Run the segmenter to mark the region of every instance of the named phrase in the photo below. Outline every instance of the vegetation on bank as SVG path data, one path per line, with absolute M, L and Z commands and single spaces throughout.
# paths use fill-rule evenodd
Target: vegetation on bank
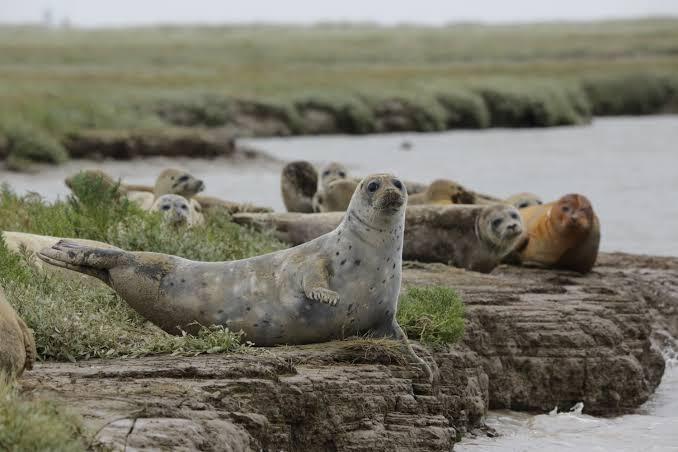
M 0 450 L 8 452 L 34 451 L 73 452 L 87 450 L 81 440 L 83 433 L 81 419 L 77 416 L 68 412 L 64 407 L 49 401 L 29 400 L 21 397 L 15 385 L 4 375 L 0 373 Z
M 207 127 L 226 126 L 243 135 L 330 133 L 365 133 L 407 130 L 432 131 L 459 128 L 510 127 L 538 127 L 586 123 L 594 115 L 646 114 L 678 111 L 678 54 L 674 44 L 678 39 L 678 19 L 647 19 L 596 23 L 509 25 L 456 24 L 444 27 L 341 25 L 306 27 L 260 26 L 168 27 L 115 30 L 44 29 L 37 27 L 0 27 L 0 153 L 13 169 L 23 169 L 29 161 L 57 163 L 65 158 L 64 148 L 74 143 L 65 137 L 83 130 L 161 129 L 172 126 Z M 31 127 L 30 146 L 26 146 L 25 127 Z

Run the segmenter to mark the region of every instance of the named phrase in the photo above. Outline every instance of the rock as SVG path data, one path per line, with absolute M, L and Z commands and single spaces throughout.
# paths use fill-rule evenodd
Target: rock
M 547 413 L 557 405 L 562 412 L 583 401 L 585 414 L 610 415 L 630 412 L 645 402 L 659 384 L 665 364 L 651 340 L 654 318 L 671 315 L 678 304 L 678 260 L 603 253 L 592 274 L 502 266 L 487 275 L 436 264 L 405 263 L 403 286 L 441 285 L 456 288 L 464 301 L 467 319 L 464 340 L 453 346 L 426 348 L 414 343 L 418 355 L 439 368 L 440 378 L 437 388 L 430 387 L 420 367 L 407 363 L 398 342 L 359 339 L 295 347 L 251 348 L 242 353 L 191 357 L 167 356 L 68 363 L 43 363 L 24 375 L 23 388 L 34 396 L 59 399 L 82 414 L 87 427 L 99 443 L 119 450 L 122 446 L 212 450 L 335 450 L 339 451 L 450 450 L 463 432 L 483 432 L 482 418 L 487 409 L 505 408 Z

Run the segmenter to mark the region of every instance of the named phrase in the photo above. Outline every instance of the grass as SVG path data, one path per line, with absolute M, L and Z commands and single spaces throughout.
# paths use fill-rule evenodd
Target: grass
M 231 351 L 240 347 L 240 335 L 225 328 L 205 326 L 197 335 L 171 336 L 146 322 L 112 291 L 102 285 L 86 285 L 43 274 L 30 265 L 35 256 L 12 254 L 0 239 L 0 285 L 4 287 L 7 297 L 19 314 L 34 331 L 39 358 L 43 360 L 79 360 L 95 358 L 129 357 L 163 353 L 197 354 Z M 164 227 L 160 216 L 142 211 L 124 199 L 116 200 L 115 187 L 79 185 L 77 179 L 73 187 L 76 196 L 49 205 L 36 195 L 18 196 L 5 186 L 0 195 L 0 230 L 11 230 L 64 237 L 85 238 L 107 242 L 124 248 L 173 254 L 192 259 L 213 261 L 239 259 L 280 249 L 285 246 L 268 235 L 246 229 L 232 223 L 226 213 L 209 215 L 204 227 L 169 229 Z
M 586 123 L 594 115 L 678 112 L 678 19 L 649 19 L 601 22 L 506 25 L 453 24 L 444 27 L 347 25 L 331 24 L 307 27 L 265 26 L 168 27 L 119 29 L 45 29 L 38 27 L 0 27 L 0 129 L 5 136 L 17 124 L 28 124 L 42 136 L 51 136 L 34 147 L 52 149 L 70 133 L 88 129 L 155 129 L 171 125 L 216 127 L 229 124 L 243 127 L 243 118 L 255 116 L 284 124 L 284 130 L 293 134 L 313 132 L 304 119 L 310 108 L 334 115 L 337 133 L 364 133 L 408 127 L 418 131 L 496 126 L 536 127 Z M 12 168 L 23 169 L 26 155 L 58 164 L 64 153 L 28 150 L 24 146 L 10 161 Z
M 34 451 L 69 452 L 84 451 L 85 447 L 81 440 L 83 432 L 80 418 L 54 403 L 49 401 L 33 401 L 22 398 L 17 389 L 6 376 L 0 375 L 0 450 L 8 452 Z
M 410 339 L 419 340 L 424 343 L 433 344 L 453 343 L 462 338 L 464 331 L 464 308 L 461 299 L 453 289 L 446 287 L 433 286 L 429 287 L 410 287 L 401 294 L 397 316 L 398 321 Z

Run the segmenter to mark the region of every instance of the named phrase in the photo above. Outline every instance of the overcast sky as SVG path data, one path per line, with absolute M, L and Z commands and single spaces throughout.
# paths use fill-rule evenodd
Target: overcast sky
M 115 26 L 166 23 L 286 22 L 309 23 L 320 21 L 369 21 L 387 24 L 410 22 L 433 24 L 462 21 L 513 22 L 552 20 L 585 20 L 615 17 L 629 17 L 663 15 L 678 15 L 678 0 L 444 0 L 203 0 L 188 0 L 178 1 L 164 0 L 0 0 L 0 22 L 8 23 L 39 22 L 49 10 L 53 21 L 60 22 L 66 17 L 73 25 L 94 26 L 111 25 Z

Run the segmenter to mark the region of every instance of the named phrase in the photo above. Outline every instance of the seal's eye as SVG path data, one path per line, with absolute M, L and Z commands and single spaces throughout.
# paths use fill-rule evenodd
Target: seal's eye
M 500 226 L 503 220 L 500 218 L 498 218 L 492 221 L 492 227 L 496 229 L 497 228 Z
M 567 213 L 571 211 L 569 210 L 571 210 L 569 206 L 562 206 L 561 210 L 563 211 L 561 212 Z
M 346 173 L 342 171 L 341 171 L 339 172 L 338 173 L 339 177 L 344 178 L 346 177 Z
M 518 219 L 518 215 L 515 213 L 511 213 L 510 216 L 512 219 L 516 220 Z
M 323 177 L 329 176 L 330 172 L 329 170 L 326 170 L 322 173 Z
M 400 190 L 402 190 L 402 184 L 399 180 L 395 179 L 393 182 L 394 186 Z
M 378 182 L 374 181 L 369 183 L 367 188 L 369 192 L 376 192 L 378 189 L 380 185 Z
M 540 200 L 538 200 L 536 201 L 537 205 L 541 205 L 544 203 Z
M 185 175 L 181 176 L 178 180 L 178 182 L 183 182 L 188 181 L 189 177 L 188 175 Z
M 164 211 L 167 211 L 171 209 L 171 206 L 169 205 L 162 205 L 161 209 Z
M 181 207 L 182 210 L 188 210 L 188 206 L 184 204 L 182 204 Z
M 528 203 L 526 202 L 521 202 L 523 203 L 519 203 L 517 207 L 519 208 L 519 209 L 528 207 Z

